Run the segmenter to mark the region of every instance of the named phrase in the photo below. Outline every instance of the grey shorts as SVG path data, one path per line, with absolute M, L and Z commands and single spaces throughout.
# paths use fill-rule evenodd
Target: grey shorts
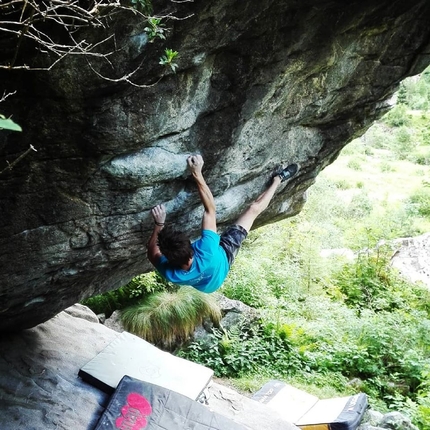
M 238 225 L 231 225 L 226 231 L 221 234 L 220 241 L 220 246 L 225 250 L 227 257 L 230 268 L 231 267 L 243 241 L 244 241 L 248 233 L 242 226 Z

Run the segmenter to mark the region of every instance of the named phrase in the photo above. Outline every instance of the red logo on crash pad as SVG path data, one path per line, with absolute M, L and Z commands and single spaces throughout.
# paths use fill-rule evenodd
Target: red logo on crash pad
M 152 412 L 152 408 L 150 404 L 146 398 L 141 395 L 137 393 L 131 393 L 127 396 L 126 400 L 127 404 L 121 408 L 121 417 L 117 418 L 115 422 L 116 427 L 121 430 L 139 430 L 144 429 L 147 425 L 147 418 Z

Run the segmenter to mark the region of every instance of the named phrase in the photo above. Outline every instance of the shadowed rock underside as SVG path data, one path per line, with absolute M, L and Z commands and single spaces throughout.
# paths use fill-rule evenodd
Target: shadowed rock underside
M 334 161 L 345 144 L 365 131 L 387 109 L 388 101 L 403 78 L 421 72 L 430 62 L 430 3 L 424 0 L 404 2 L 380 1 L 306 1 L 196 1 L 192 3 L 154 2 L 155 13 L 168 13 L 188 19 L 167 21 L 171 29 L 166 41 L 147 42 L 142 19 L 118 16 L 107 30 L 86 29 L 76 35 L 93 41 L 115 31 L 117 46 L 122 48 L 107 62 L 91 60 L 91 67 L 112 78 L 127 74 L 140 65 L 132 80 L 139 85 L 157 83 L 143 88 L 101 79 L 92 71 L 84 57 L 67 57 L 49 72 L 0 69 L 0 81 L 5 92 L 17 91 L 0 105 L 0 111 L 24 127 L 22 133 L 0 131 L 0 296 L 0 330 L 7 331 L 34 326 L 86 297 L 122 286 L 137 274 L 151 270 L 144 247 L 152 229 L 151 208 L 158 203 L 166 204 L 169 222 L 174 222 L 194 238 L 199 234 L 202 209 L 195 187 L 186 170 L 186 157 L 193 153 L 201 153 L 205 160 L 204 173 L 215 197 L 220 230 L 230 223 L 264 188 L 274 167 L 297 161 L 302 166 L 298 176 L 281 187 L 269 209 L 259 217 L 256 227 L 298 214 L 305 201 L 305 193 L 320 171 Z M 166 46 L 180 52 L 176 75 L 157 63 Z M 21 51 L 24 61 L 42 64 L 48 60 L 29 47 Z M 6 167 L 31 146 L 35 147 L 12 170 Z M 0 35 L 0 46 L 7 46 L 9 35 Z M 7 62 L 8 50 L 0 50 L 2 63 Z

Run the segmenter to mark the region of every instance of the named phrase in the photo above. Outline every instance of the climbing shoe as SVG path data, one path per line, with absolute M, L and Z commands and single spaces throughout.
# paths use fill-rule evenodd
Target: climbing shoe
M 278 175 L 281 179 L 281 182 L 283 182 L 295 176 L 299 169 L 299 168 L 298 164 L 294 164 L 296 163 L 289 165 L 278 174 Z

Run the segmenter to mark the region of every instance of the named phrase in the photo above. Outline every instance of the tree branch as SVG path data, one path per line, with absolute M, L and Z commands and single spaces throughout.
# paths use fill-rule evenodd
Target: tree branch
M 0 0 L 0 34 L 9 34 L 10 42 L 14 44 L 9 57 L 8 64 L 5 60 L 0 65 L 0 69 L 15 70 L 41 70 L 49 71 L 65 58 L 71 55 L 82 55 L 87 59 L 87 63 L 92 71 L 101 78 L 110 82 L 125 82 L 140 88 L 150 87 L 157 84 L 165 75 L 164 71 L 156 82 L 148 85 L 138 84 L 132 81 L 132 77 L 141 68 L 141 64 L 131 72 L 127 72 L 119 78 L 108 77 L 96 70 L 90 59 L 105 59 L 112 66 L 109 58 L 122 48 L 117 47 L 114 32 L 108 36 L 94 43 L 78 39 L 78 30 L 89 27 L 100 28 L 108 31 L 112 18 L 119 13 L 130 13 L 147 21 L 151 19 L 185 20 L 192 16 L 177 17 L 172 14 L 153 16 L 148 16 L 133 6 L 126 6 L 118 0 L 95 0 L 86 3 L 87 7 L 82 6 L 83 1 L 75 0 Z M 20 54 L 25 40 L 31 41 L 41 53 L 53 55 L 46 67 L 31 64 L 19 64 Z M 57 39 L 54 36 L 56 32 L 55 28 L 61 29 L 61 34 L 65 36 Z M 194 0 L 169 0 L 175 3 L 188 3 Z M 53 26 L 54 30 L 50 32 Z

